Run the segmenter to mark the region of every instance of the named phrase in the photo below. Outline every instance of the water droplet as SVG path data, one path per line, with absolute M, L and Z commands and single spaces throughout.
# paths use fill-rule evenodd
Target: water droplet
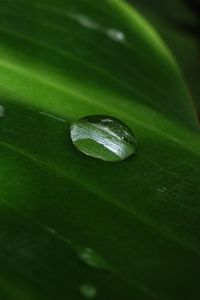
M 88 299 L 92 299 L 97 295 L 97 291 L 95 287 L 91 284 L 90 283 L 87 283 L 80 285 L 79 288 L 80 291 L 83 296 Z
M 79 258 L 86 264 L 92 267 L 94 267 L 100 269 L 107 269 L 107 265 L 104 261 L 95 251 L 90 248 L 86 248 L 80 247 L 77 251 Z
M 0 105 L 0 117 L 4 117 L 5 110 L 4 106 Z
M 124 33 L 116 29 L 112 28 L 111 28 L 106 31 L 106 32 L 109 37 L 115 41 L 119 42 L 124 43 L 126 39 Z
M 77 149 L 87 155 L 107 161 L 121 161 L 128 157 L 134 153 L 137 145 L 136 139 L 131 129 L 125 124 L 119 120 L 110 116 L 98 115 L 93 116 L 89 116 L 82 118 L 76 122 L 71 125 L 71 138 L 73 143 Z
M 90 18 L 88 16 L 81 14 L 75 14 L 69 13 L 68 16 L 69 17 L 72 19 L 76 21 L 83 26 L 87 28 L 95 30 L 100 29 L 100 26 Z

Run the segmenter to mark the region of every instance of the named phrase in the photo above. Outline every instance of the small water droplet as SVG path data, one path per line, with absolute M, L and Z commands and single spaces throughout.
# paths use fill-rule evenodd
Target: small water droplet
M 80 247 L 77 252 L 80 259 L 86 264 L 92 267 L 94 267 L 100 269 L 107 269 L 107 266 L 103 259 L 94 251 L 90 248 L 86 248 Z
M 81 14 L 75 14 L 69 13 L 68 16 L 69 17 L 74 20 L 78 22 L 81 25 L 87 28 L 95 30 L 100 29 L 100 26 L 89 17 L 85 15 Z
M 167 192 L 167 188 L 163 186 L 163 187 L 157 189 L 158 192 L 163 193 Z
M 106 32 L 109 37 L 115 41 L 119 42 L 124 43 L 126 39 L 124 34 L 123 32 L 118 30 L 114 28 L 111 28 L 106 31 Z
M 0 105 L 0 117 L 4 117 L 5 111 L 5 110 L 4 106 Z
M 76 122 L 72 123 L 70 128 L 71 132 L 71 138 L 73 143 L 77 149 L 87 155 L 107 161 L 121 161 L 128 157 L 134 153 L 136 149 L 137 143 L 136 139 L 132 131 L 126 124 L 115 118 L 109 116 L 97 115 L 89 116 L 82 118 Z
M 97 291 L 95 287 L 91 284 L 90 283 L 87 283 L 80 285 L 79 288 L 80 291 L 83 296 L 88 299 L 92 299 L 95 298 L 96 294 L 97 296 Z

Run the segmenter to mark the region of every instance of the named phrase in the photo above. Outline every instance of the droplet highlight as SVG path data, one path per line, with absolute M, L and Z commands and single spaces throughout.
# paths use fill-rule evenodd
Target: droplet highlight
M 135 136 L 131 129 L 124 123 L 116 118 L 104 115 L 94 115 L 81 118 L 81 119 L 76 122 L 72 123 L 70 130 L 71 138 L 73 143 L 78 150 L 87 155 L 96 158 L 106 161 L 114 162 L 121 161 L 132 155 L 135 151 L 137 146 L 137 141 Z
M 80 284 L 79 289 L 80 291 L 83 296 L 87 299 L 91 299 L 95 298 L 97 294 L 97 290 L 96 289 L 93 285 L 89 283 L 86 283 L 81 285 Z

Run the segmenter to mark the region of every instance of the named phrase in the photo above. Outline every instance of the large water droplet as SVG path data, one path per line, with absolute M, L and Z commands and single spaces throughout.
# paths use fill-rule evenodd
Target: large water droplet
M 96 288 L 91 284 L 90 283 L 87 283 L 80 285 L 79 288 L 80 291 L 83 296 L 88 299 L 92 299 L 96 296 L 97 292 Z
M 119 120 L 110 116 L 98 115 L 89 116 L 82 118 L 76 122 L 71 125 L 71 138 L 73 143 L 77 149 L 87 155 L 107 161 L 119 161 L 123 160 L 133 154 L 135 151 L 137 143 L 136 139 L 131 129 L 125 124 Z
M 4 106 L 0 105 L 0 117 L 4 117 L 4 114 L 5 110 Z

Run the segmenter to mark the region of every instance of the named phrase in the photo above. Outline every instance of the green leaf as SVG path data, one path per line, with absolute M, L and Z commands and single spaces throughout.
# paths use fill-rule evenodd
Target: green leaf
M 0 220 L 1 224 L 0 239 L 0 299 L 24 300 L 87 299 L 142 299 L 196 299 L 200 298 L 199 279 L 200 250 L 199 225 L 199 163 L 200 147 L 199 130 L 189 94 L 176 63 L 168 50 L 154 30 L 136 11 L 120 0 L 105 0 L 101 1 L 83 0 L 8 1 L 2 0 L 0 14 L 0 88 L 1 104 L 5 109 L 4 114 L 1 106 L 0 123 L 0 192 Z M 70 123 L 81 117 L 94 114 L 104 114 L 118 118 L 132 129 L 138 139 L 138 153 L 122 162 L 110 163 L 89 157 L 76 150 L 70 139 Z
M 197 9 L 198 1 L 182 0 L 167 1 L 160 6 L 160 1 L 156 0 L 152 1 L 140 0 L 130 0 L 130 2 L 136 6 L 143 15 L 157 28 L 176 58 L 182 70 L 199 113 L 200 111 L 200 101 L 199 96 L 200 92 L 199 77 L 200 62 L 199 58 L 198 15 L 199 10 Z

